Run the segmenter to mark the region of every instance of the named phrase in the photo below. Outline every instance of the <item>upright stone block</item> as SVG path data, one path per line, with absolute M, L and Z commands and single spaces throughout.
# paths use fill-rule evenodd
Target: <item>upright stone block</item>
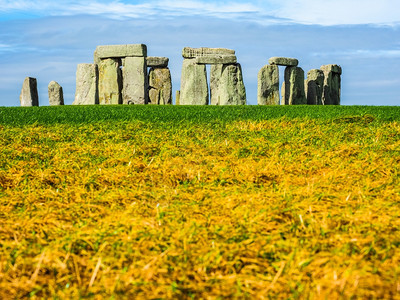
M 259 71 L 258 76 L 258 105 L 279 105 L 280 100 L 279 97 L 279 69 L 277 65 L 266 65 Z
M 324 79 L 324 85 L 323 92 L 322 101 L 324 105 L 340 105 L 341 91 L 341 78 L 342 70 L 340 66 L 330 64 L 332 65 L 327 65 L 321 66 L 321 69 L 324 73 L 325 78 Z
M 149 104 L 157 104 L 161 105 L 172 104 L 172 91 L 171 74 L 169 68 L 151 68 L 149 74 Z
M 37 86 L 37 82 L 36 78 L 28 77 L 26 77 L 24 81 L 20 96 L 20 100 L 21 106 L 29 107 L 34 106 L 39 106 L 39 102 Z
M 120 63 L 119 59 L 111 58 L 102 60 L 99 65 L 99 104 L 121 104 L 122 102 L 121 92 L 122 88 L 122 79 L 120 67 Z
M 302 68 L 298 67 L 287 67 L 285 70 L 285 105 L 302 105 L 307 104 L 307 100 L 305 96 L 304 81 L 304 72 Z
M 286 84 L 284 81 L 281 88 L 281 101 L 280 103 L 281 105 L 285 105 L 285 88 Z
M 148 100 L 148 86 L 147 67 L 146 58 L 142 57 L 126 57 L 124 66 L 122 71 L 123 75 L 123 104 L 147 104 Z
M 226 65 L 219 64 L 211 66 L 210 81 L 211 105 L 246 105 L 246 93 L 242 75 L 242 72 L 240 64 L 234 64 Z
M 99 80 L 98 67 L 96 64 L 80 64 L 77 66 L 76 79 L 76 88 L 75 99 L 72 105 L 91 105 L 98 104 L 99 102 L 98 84 Z
M 314 69 L 308 72 L 306 81 L 305 82 L 305 92 L 307 100 L 307 104 L 312 105 L 322 105 L 322 98 L 324 82 L 324 74 L 322 70 Z
M 195 59 L 184 59 L 183 63 L 181 79 L 180 99 L 179 104 L 182 105 L 207 105 L 209 96 L 207 79 L 206 66 L 202 65 L 196 64 Z
M 55 106 L 64 105 L 63 89 L 62 88 L 57 82 L 53 81 L 51 81 L 48 86 L 49 103 L 51 106 Z

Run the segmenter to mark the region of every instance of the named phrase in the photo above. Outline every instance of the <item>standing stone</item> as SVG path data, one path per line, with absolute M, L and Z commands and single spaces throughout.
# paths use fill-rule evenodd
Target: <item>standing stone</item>
M 51 81 L 48 86 L 49 103 L 51 106 L 55 106 L 64 105 L 63 90 L 61 86 L 56 82 L 55 81 Z
M 26 77 L 24 81 L 20 96 L 20 100 L 21 106 L 29 107 L 34 106 L 39 106 L 39 102 L 37 86 L 37 82 L 36 78 L 28 77 Z
M 332 65 L 327 65 L 321 66 L 321 69 L 324 73 L 325 78 L 324 81 L 324 85 L 323 92 L 322 101 L 324 105 L 340 105 L 341 89 L 341 78 L 342 70 L 340 66 L 330 64 Z
M 235 64 L 225 65 L 220 64 L 211 66 L 210 81 L 211 105 L 246 105 L 246 93 L 242 75 L 242 72 L 240 64 Z
M 172 104 L 172 91 L 171 74 L 169 68 L 151 68 L 149 74 L 149 104 Z
M 307 100 L 305 96 L 304 81 L 304 72 L 302 68 L 298 67 L 286 67 L 285 72 L 285 105 L 302 105 L 307 104 Z
M 121 104 L 122 99 L 121 94 L 122 79 L 120 67 L 120 63 L 119 59 L 112 58 L 101 60 L 99 67 L 99 104 Z
M 206 66 L 204 65 L 200 65 L 195 63 L 195 59 L 184 59 L 183 63 L 181 81 L 180 98 L 179 105 L 207 105 L 209 96 L 207 79 Z
M 259 71 L 258 76 L 258 105 L 279 105 L 279 69 L 277 65 L 266 65 Z
M 180 90 L 177 90 L 176 92 L 175 105 L 180 105 Z
M 307 104 L 312 105 L 322 105 L 322 98 L 324 82 L 324 74 L 322 70 L 314 69 L 308 72 L 306 81 L 305 82 L 305 92 L 307 100 Z
M 98 82 L 99 81 L 98 66 L 95 64 L 80 64 L 77 66 L 76 79 L 76 88 L 75 99 L 72 105 L 93 105 L 99 103 Z
M 148 86 L 147 67 L 146 58 L 142 57 L 126 57 L 124 66 L 122 71 L 123 83 L 123 104 L 147 104 L 148 100 L 147 93 L 148 95 Z
M 281 103 L 279 104 L 284 105 L 285 105 L 285 88 L 286 84 L 284 81 L 281 88 Z

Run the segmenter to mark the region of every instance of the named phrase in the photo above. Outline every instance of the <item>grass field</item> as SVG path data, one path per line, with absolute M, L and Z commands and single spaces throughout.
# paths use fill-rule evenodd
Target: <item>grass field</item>
M 304 299 L 400 299 L 400 107 L 207 107 L 107 106 L 67 107 L 0 108 L 0 299 L 39 298 L 126 299 L 261 299 L 265 298 Z

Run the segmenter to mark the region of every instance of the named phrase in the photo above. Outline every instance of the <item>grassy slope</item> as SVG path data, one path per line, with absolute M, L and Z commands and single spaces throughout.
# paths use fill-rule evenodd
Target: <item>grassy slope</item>
M 399 298 L 400 272 L 400 222 L 398 206 L 400 202 L 400 136 L 399 109 L 391 107 L 297 107 L 272 108 L 108 107 L 27 108 L 0 108 L 0 167 L 0 298 L 31 296 L 48 297 L 136 296 L 144 298 L 237 297 L 261 298 L 267 296 L 289 298 L 347 298 L 357 294 L 360 298 Z

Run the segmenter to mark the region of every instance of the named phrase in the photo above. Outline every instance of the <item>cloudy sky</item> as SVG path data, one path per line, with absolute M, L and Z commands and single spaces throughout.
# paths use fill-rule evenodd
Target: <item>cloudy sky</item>
M 325 64 L 339 64 L 343 67 L 342 84 L 342 105 L 400 105 L 400 0 L 323 0 L 204 1 L 164 0 L 132 1 L 117 0 L 57 1 L 0 0 L 0 106 L 18 106 L 23 79 L 28 76 L 37 77 L 40 105 L 48 105 L 47 85 L 53 79 L 63 85 L 66 105 L 74 101 L 76 65 L 80 63 L 89 63 L 93 61 L 93 52 L 97 45 L 145 43 L 150 56 L 169 56 L 174 92 L 180 88 L 180 78 L 182 62 L 181 51 L 183 47 L 221 47 L 234 49 L 242 66 L 249 104 L 257 104 L 257 73 L 271 56 L 285 56 L 298 58 L 305 72 Z

